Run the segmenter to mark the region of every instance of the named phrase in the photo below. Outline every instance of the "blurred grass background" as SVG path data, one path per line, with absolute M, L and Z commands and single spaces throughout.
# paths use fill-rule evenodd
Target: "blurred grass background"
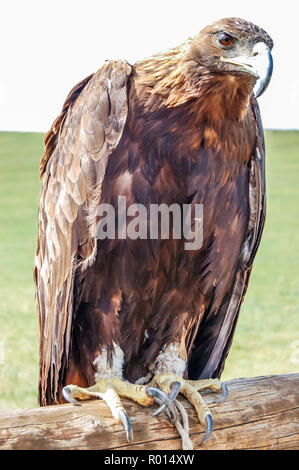
M 247 294 L 242 308 L 231 351 L 228 357 L 222 378 L 227 379 L 238 377 L 298 372 L 299 366 L 294 355 L 294 342 L 299 340 L 298 316 L 299 304 L 299 131 L 266 131 L 267 159 L 267 220 L 261 245 L 256 258 Z M 34 299 L 33 266 L 37 229 L 37 219 L 40 187 L 39 178 L 39 161 L 42 150 L 43 135 L 35 133 L 0 132 L 0 250 L 1 264 L 0 287 L 0 409 L 37 406 L 38 360 L 38 324 Z

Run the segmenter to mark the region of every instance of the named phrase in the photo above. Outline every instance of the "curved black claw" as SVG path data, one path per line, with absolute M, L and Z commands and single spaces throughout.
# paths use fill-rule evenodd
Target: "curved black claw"
M 205 435 L 201 444 L 201 445 L 205 443 L 209 438 L 212 432 L 213 428 L 213 420 L 211 414 L 208 414 L 205 418 L 206 428 Z
M 123 409 L 119 409 L 118 412 L 118 414 L 123 424 L 126 434 L 127 440 L 128 442 L 132 442 L 133 440 L 133 431 L 131 423 L 129 418 L 125 410 Z
M 170 400 L 174 401 L 176 398 L 179 392 L 181 387 L 181 383 L 177 381 L 171 384 L 171 392 L 169 395 Z M 164 402 L 153 414 L 153 416 L 157 416 L 162 412 L 165 410 L 167 405 Z
M 222 396 L 217 400 L 216 401 L 217 403 L 225 401 L 228 396 L 229 393 L 228 390 L 227 386 L 223 383 L 221 384 Z
M 62 394 L 64 399 L 68 402 L 72 403 L 76 406 L 81 406 L 81 403 L 80 403 L 75 399 L 72 397 L 70 392 L 71 390 L 70 386 L 65 386 L 62 390 Z
M 153 414 L 156 416 L 162 412 L 165 408 L 170 419 L 173 423 L 177 421 L 178 417 L 178 412 L 174 400 L 178 393 L 179 393 L 180 385 L 182 385 L 178 382 L 174 382 L 175 386 L 172 386 L 172 390 L 170 395 L 166 394 L 165 392 L 158 388 L 149 386 L 145 390 L 148 395 L 154 397 L 158 404 L 162 406 Z

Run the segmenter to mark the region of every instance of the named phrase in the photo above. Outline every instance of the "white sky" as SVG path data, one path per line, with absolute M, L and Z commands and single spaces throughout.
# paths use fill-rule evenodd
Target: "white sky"
M 0 0 L 0 130 L 46 131 L 60 111 L 64 100 L 73 85 L 100 67 L 105 59 L 123 58 L 132 63 L 141 58 L 177 45 L 213 21 L 227 16 L 238 16 L 249 20 L 263 27 L 274 38 L 274 74 L 269 88 L 260 100 L 264 126 L 268 128 L 299 128 L 299 85 L 298 22 L 299 2 L 288 0 L 281 2 L 258 0 L 122 0 Z

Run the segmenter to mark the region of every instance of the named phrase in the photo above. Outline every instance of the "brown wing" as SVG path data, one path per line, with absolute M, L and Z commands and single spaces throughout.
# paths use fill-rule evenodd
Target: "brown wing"
M 251 158 L 249 169 L 249 192 L 250 214 L 247 236 L 246 241 L 240 254 L 240 261 L 230 297 L 223 299 L 222 303 L 216 314 L 209 318 L 201 324 L 194 342 L 189 362 L 189 372 L 190 378 L 199 378 L 220 377 L 231 345 L 241 304 L 245 296 L 253 263 L 261 238 L 264 225 L 266 208 L 265 179 L 265 150 L 263 129 L 257 100 L 252 97 L 251 104 L 255 118 L 256 126 L 256 141 L 255 150 Z M 213 311 L 213 304 L 209 310 Z
M 43 183 L 40 202 L 38 238 L 34 272 L 36 285 L 36 295 L 39 314 L 40 344 L 40 403 L 44 405 L 57 401 L 59 381 L 68 359 L 73 310 L 74 272 L 79 263 L 91 264 L 94 260 L 96 247 L 95 239 L 96 235 L 95 222 L 92 216 L 92 205 L 95 195 L 100 193 L 109 155 L 116 147 L 121 137 L 127 116 L 127 81 L 132 69 L 125 61 L 106 62 L 100 70 L 77 85 L 68 96 L 61 114 L 54 123 L 45 140 L 45 151 L 42 157 L 41 168 Z

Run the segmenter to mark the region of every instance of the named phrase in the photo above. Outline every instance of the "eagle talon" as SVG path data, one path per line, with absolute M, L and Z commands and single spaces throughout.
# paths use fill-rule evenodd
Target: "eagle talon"
M 81 406 L 81 402 L 80 404 L 76 399 L 72 397 L 71 393 L 72 387 L 70 386 L 65 386 L 62 390 L 62 394 L 65 401 L 72 403 L 76 406 Z
M 213 420 L 211 414 L 208 414 L 205 418 L 206 428 L 205 435 L 201 443 L 202 446 L 209 438 L 212 432 L 213 428 Z
M 159 409 L 154 412 L 153 416 L 156 416 L 162 412 L 166 408 L 166 412 L 172 422 L 175 423 L 178 418 L 178 412 L 174 400 L 179 392 L 181 383 L 175 381 L 170 396 L 162 390 L 158 388 L 150 386 L 146 388 L 146 393 L 150 396 L 154 397 L 155 401 L 160 405 L 161 405 Z
M 118 415 L 123 424 L 125 430 L 128 443 L 133 441 L 133 431 L 131 423 L 129 418 L 125 410 L 123 409 L 119 409 L 118 411 Z
M 179 392 L 181 387 L 181 383 L 177 381 L 171 384 L 171 392 L 169 395 L 170 400 L 174 401 L 177 396 Z M 163 403 L 159 408 L 159 409 L 154 412 L 153 415 L 153 416 L 157 416 L 163 411 L 164 411 L 167 406 L 166 403 Z M 175 407 L 175 404 L 174 405 Z
M 228 396 L 229 392 L 228 393 L 228 388 L 223 382 L 221 385 L 222 396 L 217 400 L 215 401 L 218 403 L 225 401 Z

